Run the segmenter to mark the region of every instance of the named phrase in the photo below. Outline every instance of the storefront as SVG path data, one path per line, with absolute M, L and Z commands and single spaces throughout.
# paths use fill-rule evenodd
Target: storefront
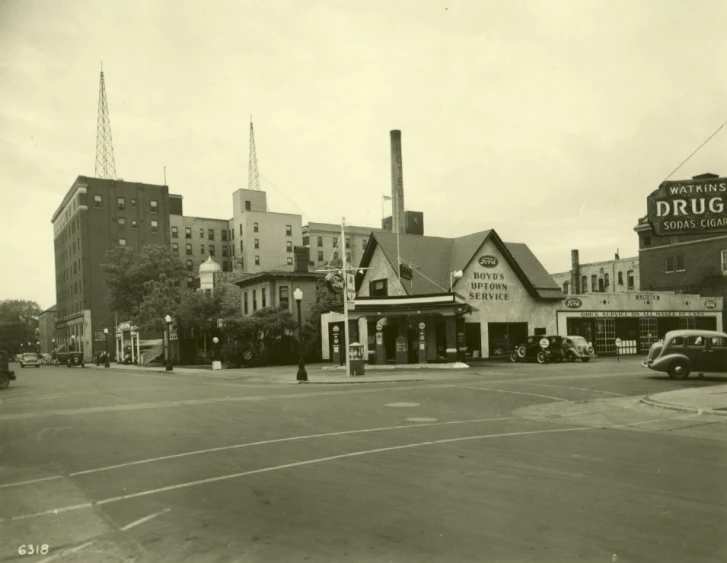
M 597 354 L 612 354 L 616 352 L 615 340 L 637 341 L 638 352 L 646 352 L 653 343 L 662 339 L 668 331 L 682 329 L 697 329 L 722 330 L 723 298 L 703 297 L 692 295 L 658 292 L 637 292 L 617 294 L 590 294 L 571 297 L 563 301 L 563 307 L 557 311 L 557 334 L 581 335 L 593 344 Z

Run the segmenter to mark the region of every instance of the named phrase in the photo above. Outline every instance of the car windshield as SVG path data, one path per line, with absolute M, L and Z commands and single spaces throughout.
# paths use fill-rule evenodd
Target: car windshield
M 23 355 L 24 359 L 29 359 L 31 360 L 38 359 L 38 358 L 37 354 L 33 353 L 27 353 Z

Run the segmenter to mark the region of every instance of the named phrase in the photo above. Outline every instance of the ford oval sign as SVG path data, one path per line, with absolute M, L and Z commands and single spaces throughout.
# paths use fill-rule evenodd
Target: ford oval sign
M 716 302 L 711 300 L 707 300 L 705 303 L 705 307 L 709 309 L 714 309 L 716 306 Z
M 498 259 L 494 256 L 490 255 L 484 255 L 479 258 L 479 263 L 481 266 L 489 268 L 496 267 L 499 263 Z
M 579 308 L 582 306 L 582 302 L 580 299 L 576 298 L 570 298 L 566 299 L 565 304 L 568 308 Z

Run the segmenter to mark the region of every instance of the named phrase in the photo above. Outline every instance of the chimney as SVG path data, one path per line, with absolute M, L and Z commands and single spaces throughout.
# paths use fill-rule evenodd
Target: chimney
M 310 248 L 306 246 L 294 246 L 294 262 L 293 271 L 301 273 L 307 273 L 310 255 Z
M 401 130 L 390 130 L 391 152 L 392 190 L 391 194 L 392 200 L 392 232 L 401 234 L 405 234 L 404 200 L 403 171 L 401 141 Z
M 580 281 L 579 254 L 579 250 L 575 249 L 571 251 L 571 267 L 570 294 L 581 294 L 581 288 L 579 287 Z

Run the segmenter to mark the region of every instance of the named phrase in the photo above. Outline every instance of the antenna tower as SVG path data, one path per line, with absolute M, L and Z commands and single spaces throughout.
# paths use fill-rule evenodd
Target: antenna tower
M 98 108 L 96 150 L 95 173 L 96 178 L 111 179 L 116 179 L 116 173 L 109 113 L 106 94 L 104 74 L 101 66 L 100 79 Z
M 253 190 L 260 190 L 260 186 L 257 160 L 252 119 L 252 117 L 250 122 L 249 161 L 249 166 L 248 189 Z

